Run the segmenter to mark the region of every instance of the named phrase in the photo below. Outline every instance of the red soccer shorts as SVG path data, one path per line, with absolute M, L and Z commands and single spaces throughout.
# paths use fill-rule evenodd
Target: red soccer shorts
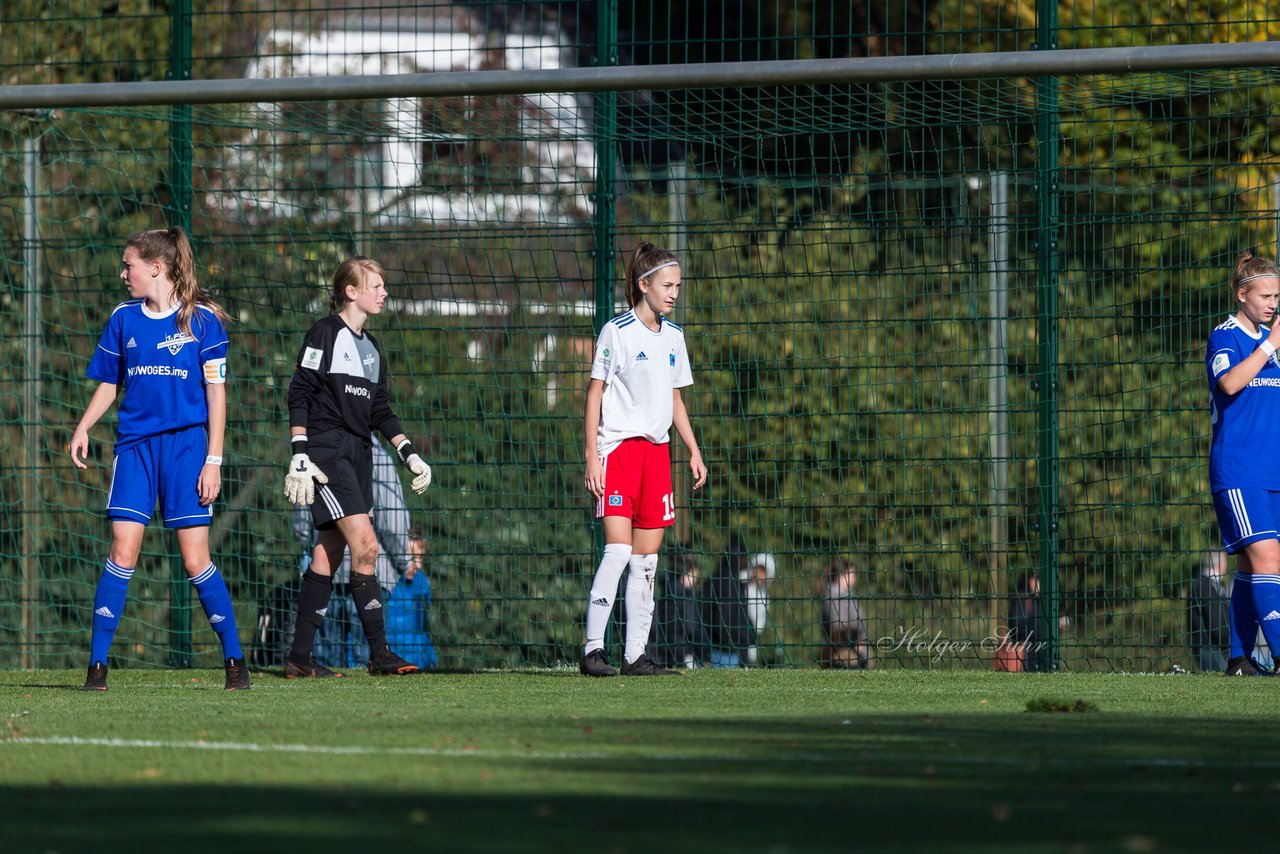
M 605 493 L 597 502 L 596 517 L 621 516 L 632 520 L 633 527 L 648 529 L 669 527 L 674 524 L 675 513 L 669 444 L 656 444 L 646 439 L 637 437 L 624 440 L 604 458 L 605 472 Z

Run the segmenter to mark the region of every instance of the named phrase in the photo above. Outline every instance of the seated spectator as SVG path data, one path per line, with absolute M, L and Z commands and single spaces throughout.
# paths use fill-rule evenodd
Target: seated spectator
M 866 622 L 856 596 L 857 570 L 851 562 L 839 558 L 829 566 L 819 582 L 818 593 L 821 606 L 822 626 L 825 642 L 820 661 L 821 667 L 835 669 L 868 669 L 873 666 Z
M 655 659 L 661 666 L 691 669 L 701 666 L 708 653 L 708 639 L 697 600 L 700 575 L 694 554 L 683 546 L 675 546 L 670 551 L 669 558 L 659 572 L 661 594 L 656 603 L 656 610 L 649 645 Z
M 388 644 L 394 647 L 403 658 L 423 669 L 435 669 L 438 665 L 437 655 L 430 637 L 428 611 L 431 599 L 431 589 L 425 566 L 426 536 L 416 525 L 411 531 L 408 539 L 409 555 L 404 573 L 386 601 L 385 623 Z

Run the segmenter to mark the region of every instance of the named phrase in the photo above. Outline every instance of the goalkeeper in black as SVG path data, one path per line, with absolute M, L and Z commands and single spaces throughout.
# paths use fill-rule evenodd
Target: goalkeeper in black
M 329 315 L 308 330 L 290 383 L 288 397 L 292 453 L 284 490 L 291 503 L 310 507 L 317 534 L 310 567 L 304 575 L 297 605 L 296 630 L 284 671 L 288 678 L 342 676 L 315 662 L 312 654 L 315 636 L 324 619 L 332 591 L 334 570 L 342 564 L 345 549 L 351 549 L 350 592 L 370 649 L 369 672 L 375 675 L 416 673 L 420 668 L 396 655 L 387 645 L 380 588 L 374 573 L 379 547 L 371 519 L 372 493 L 371 431 L 376 428 L 391 442 L 401 460 L 414 475 L 411 485 L 415 493 L 422 494 L 431 483 L 431 469 L 413 448 L 389 402 L 382 355 L 372 335 L 364 329 L 369 317 L 382 312 L 387 296 L 384 270 L 377 262 L 358 256 L 345 260 L 334 273 Z

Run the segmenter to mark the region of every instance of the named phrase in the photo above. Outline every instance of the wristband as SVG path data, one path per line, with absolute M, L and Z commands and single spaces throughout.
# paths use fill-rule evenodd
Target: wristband
M 1269 359 L 1273 357 L 1277 351 L 1276 347 L 1265 339 L 1258 347 L 1267 357 Z
M 223 462 L 223 457 L 216 455 L 208 455 L 205 460 L 205 464 L 209 464 L 217 466 L 221 466 Z
M 294 435 L 291 440 L 291 452 L 293 455 L 304 454 L 308 454 L 308 442 L 307 435 Z
M 415 453 L 414 449 L 410 440 L 406 438 L 396 449 L 398 457 L 402 463 L 407 463 L 409 457 Z

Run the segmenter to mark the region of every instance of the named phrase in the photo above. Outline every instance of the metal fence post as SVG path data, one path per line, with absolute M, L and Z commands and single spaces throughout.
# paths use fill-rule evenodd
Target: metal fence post
M 1038 400 L 1038 508 L 1040 597 L 1036 640 L 1041 643 L 1035 653 L 1041 670 L 1056 670 L 1059 662 L 1058 611 L 1059 607 L 1058 560 L 1059 471 L 1057 362 L 1058 358 L 1058 325 L 1059 173 L 1060 121 L 1057 76 L 1037 77 L 1036 148 L 1037 229 L 1036 242 L 1038 298 L 1038 362 L 1037 378 Z M 1044 51 L 1057 50 L 1057 0 L 1037 0 L 1037 50 Z
M 596 165 L 596 181 L 593 248 L 595 292 L 594 332 L 597 337 L 605 324 L 612 318 L 614 310 L 614 253 L 616 237 L 615 203 L 616 197 L 616 155 L 617 92 L 597 92 L 594 101 L 594 130 Z M 617 0 L 601 0 L 598 7 L 596 67 L 616 66 L 618 62 L 618 17 Z M 603 526 L 598 520 L 593 525 L 594 565 L 599 566 L 605 548 Z M 609 631 L 606 635 L 606 650 L 609 644 Z M 608 623 L 611 630 L 614 622 L 612 618 Z
M 190 104 L 176 104 L 171 107 L 169 188 L 171 196 L 168 213 L 170 225 L 179 225 L 190 234 L 192 207 L 192 109 Z M 175 566 L 170 585 L 170 665 L 176 667 L 190 667 L 192 662 L 190 587 L 183 564 L 179 558 Z M 175 80 L 190 80 L 192 76 L 192 23 L 191 0 L 174 0 L 171 9 L 171 45 L 169 78 Z
M 35 473 L 40 466 L 40 387 L 41 335 L 39 218 L 38 214 L 40 145 L 35 127 L 23 144 L 23 168 L 25 188 L 23 203 L 23 250 L 25 293 L 24 331 L 26 359 L 22 414 L 24 424 L 22 492 L 22 558 L 21 563 L 22 591 L 20 660 L 22 669 L 33 669 L 38 665 L 36 616 L 40 576 L 38 528 L 43 520 L 40 497 L 40 480 Z

